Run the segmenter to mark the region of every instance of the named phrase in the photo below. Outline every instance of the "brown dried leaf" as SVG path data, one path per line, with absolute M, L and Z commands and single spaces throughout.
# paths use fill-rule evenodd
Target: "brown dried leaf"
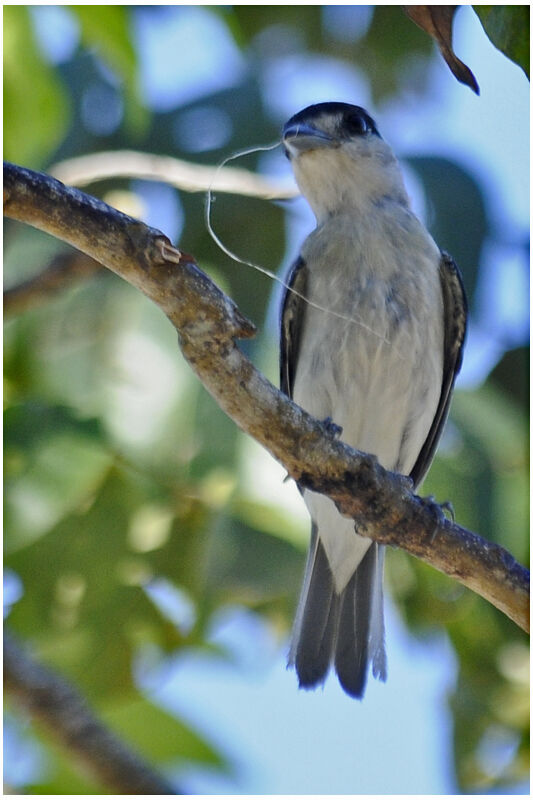
M 469 86 L 475 93 L 479 95 L 479 87 L 476 79 L 471 70 L 455 55 L 452 45 L 452 22 L 457 6 L 436 6 L 403 6 L 404 11 L 413 22 L 435 39 L 442 55 L 455 77 L 461 82 Z

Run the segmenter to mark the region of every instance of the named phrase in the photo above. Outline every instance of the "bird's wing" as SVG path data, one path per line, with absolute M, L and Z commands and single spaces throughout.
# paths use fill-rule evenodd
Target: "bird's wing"
M 305 314 L 307 279 L 308 271 L 304 260 L 300 255 L 293 265 L 289 274 L 286 291 L 282 302 L 281 319 L 280 354 L 280 389 L 291 398 L 293 393 L 296 367 Z
M 410 475 L 416 487 L 420 484 L 429 468 L 437 447 L 448 412 L 454 383 L 461 366 L 467 322 L 467 303 L 463 283 L 457 266 L 451 257 L 443 251 L 439 267 L 444 309 L 444 351 L 442 388 L 436 413 L 430 430 Z

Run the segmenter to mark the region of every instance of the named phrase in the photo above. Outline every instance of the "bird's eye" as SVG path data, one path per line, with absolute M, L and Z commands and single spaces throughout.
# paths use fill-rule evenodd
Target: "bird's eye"
M 370 129 L 364 117 L 359 114 L 350 114 L 345 119 L 344 124 L 348 132 L 351 136 L 358 135 L 365 135 Z

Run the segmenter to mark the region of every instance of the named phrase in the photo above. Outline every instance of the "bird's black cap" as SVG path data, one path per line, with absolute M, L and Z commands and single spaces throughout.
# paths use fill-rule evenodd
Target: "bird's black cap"
M 337 116 L 339 120 L 338 127 L 338 134 L 343 138 L 350 138 L 356 135 L 362 135 L 370 133 L 381 136 L 373 119 L 362 107 L 342 102 L 325 102 L 308 106 L 291 117 L 283 127 L 283 135 L 290 129 L 302 123 L 311 125 L 324 116 Z

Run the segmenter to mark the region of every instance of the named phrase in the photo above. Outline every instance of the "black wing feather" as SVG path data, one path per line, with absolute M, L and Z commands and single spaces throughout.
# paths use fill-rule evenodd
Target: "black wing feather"
M 316 527 L 313 523 L 311 539 L 311 552 L 314 552 L 314 559 L 300 628 L 297 633 L 297 644 L 294 657 L 294 664 L 298 675 L 299 683 L 302 688 L 311 688 L 324 681 L 330 666 L 336 633 L 339 602 L 339 595 L 335 592 L 332 573 L 322 542 L 315 539 L 318 535 Z
M 281 315 L 280 356 L 280 387 L 283 392 L 292 398 L 294 386 L 294 381 L 306 306 L 307 275 L 308 271 L 304 260 L 300 255 L 293 265 L 289 274 L 286 291 L 283 298 Z
M 467 301 L 461 275 L 454 261 L 448 254 L 443 252 L 439 267 L 444 309 L 444 352 L 442 389 L 436 413 L 428 435 L 410 475 L 416 488 L 422 481 L 429 468 L 434 455 L 448 414 L 454 382 L 461 366 L 467 322 Z

